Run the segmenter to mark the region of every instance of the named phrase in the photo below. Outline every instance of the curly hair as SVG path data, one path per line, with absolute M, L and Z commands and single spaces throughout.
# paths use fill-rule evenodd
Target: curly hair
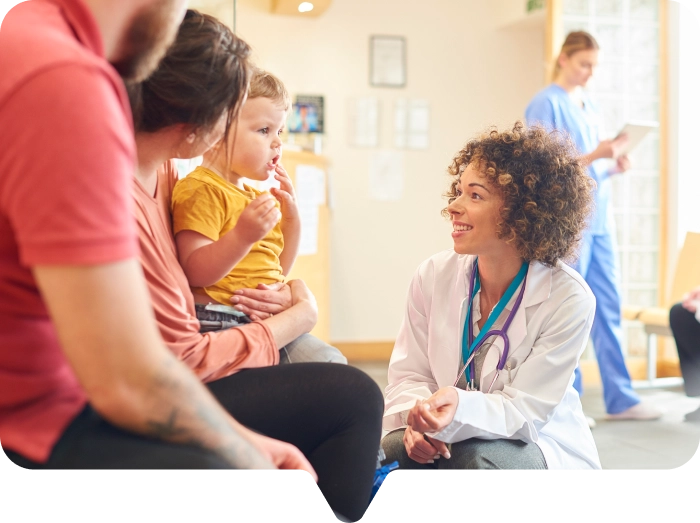
M 488 183 L 499 190 L 504 200 L 497 226 L 498 237 L 515 246 L 520 256 L 527 261 L 535 260 L 552 267 L 560 260 L 572 260 L 593 206 L 594 182 L 580 162 L 574 146 L 570 139 L 559 131 L 549 131 L 537 126 L 527 128 L 518 120 L 510 131 L 499 132 L 496 127 L 491 127 L 482 135 L 469 141 L 455 156 L 447 172 L 454 178 L 446 195 L 451 204 L 457 197 L 461 174 L 469 164 L 476 168 L 486 176 Z M 441 213 L 446 217 L 450 216 L 446 207 Z

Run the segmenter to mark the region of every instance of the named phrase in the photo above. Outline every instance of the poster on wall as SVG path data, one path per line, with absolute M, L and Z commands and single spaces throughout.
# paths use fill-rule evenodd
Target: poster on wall
M 406 83 L 406 38 L 399 36 L 384 36 L 376 35 L 370 37 L 370 85 L 378 87 L 405 87 Z
M 430 109 L 428 100 L 418 99 L 402 99 L 395 100 L 394 109 L 394 146 L 400 149 L 427 149 L 429 145 L 430 117 Z
M 324 100 L 323 96 L 309 95 L 297 95 L 291 111 L 288 123 L 288 131 L 291 133 L 324 133 Z

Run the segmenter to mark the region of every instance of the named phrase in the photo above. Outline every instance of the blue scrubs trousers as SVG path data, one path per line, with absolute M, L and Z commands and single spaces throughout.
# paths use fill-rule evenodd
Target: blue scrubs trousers
M 587 232 L 584 237 L 579 260 L 574 268 L 584 277 L 596 299 L 596 308 L 591 336 L 602 379 L 604 401 L 608 414 L 617 414 L 639 403 L 640 399 L 632 389 L 630 377 L 626 367 L 622 351 L 621 336 L 621 300 L 619 286 L 619 269 L 615 244 L 612 233 L 594 234 Z M 580 367 L 576 367 L 574 386 L 581 395 L 583 391 Z

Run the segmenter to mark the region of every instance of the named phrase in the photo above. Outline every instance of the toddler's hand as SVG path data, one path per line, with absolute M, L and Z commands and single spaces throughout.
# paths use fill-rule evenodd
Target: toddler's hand
M 283 220 L 291 220 L 298 219 L 298 210 L 296 200 L 296 196 L 293 184 L 286 170 L 279 164 L 276 167 L 275 179 L 280 182 L 280 189 L 272 188 L 270 191 L 275 198 L 280 202 L 282 209 Z
M 281 214 L 277 208 L 274 198 L 268 194 L 262 194 L 248 205 L 241 214 L 235 227 L 235 234 L 247 243 L 252 244 L 262 239 L 275 225 L 280 220 Z

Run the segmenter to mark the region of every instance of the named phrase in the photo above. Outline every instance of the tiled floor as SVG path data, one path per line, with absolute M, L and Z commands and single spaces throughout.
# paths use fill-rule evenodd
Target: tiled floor
M 681 386 L 677 388 L 638 390 L 639 396 L 664 410 L 664 416 L 658 421 L 604 421 L 605 413 L 601 389 L 588 388 L 581 399 L 585 413 L 597 420 L 597 425 L 592 431 L 604 469 L 673 469 L 686 463 L 697 451 L 700 440 L 700 423 L 689 423 L 684 421 L 683 417 L 685 413 L 696 409 L 700 404 L 700 398 L 689 398 L 685 396 Z M 368 362 L 352 364 L 368 373 L 383 390 L 387 383 L 387 367 L 385 363 Z

